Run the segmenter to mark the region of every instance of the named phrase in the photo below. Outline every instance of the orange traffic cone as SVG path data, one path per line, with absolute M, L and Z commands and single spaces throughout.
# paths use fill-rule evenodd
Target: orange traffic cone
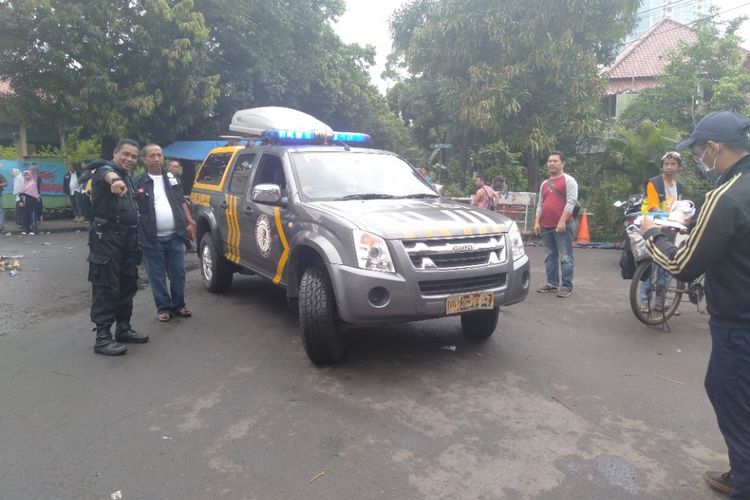
M 577 240 L 577 244 L 585 244 L 590 243 L 590 238 L 588 220 L 586 211 L 584 210 L 582 213 L 579 225 Z

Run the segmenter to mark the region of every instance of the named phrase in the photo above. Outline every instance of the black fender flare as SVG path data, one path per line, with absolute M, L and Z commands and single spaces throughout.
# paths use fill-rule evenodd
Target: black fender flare
M 332 271 L 332 266 L 343 264 L 340 253 L 331 240 L 320 233 L 309 230 L 303 230 L 294 235 L 293 239 L 289 242 L 290 246 L 290 254 L 287 266 L 286 286 L 288 299 L 299 297 L 299 282 L 301 278 L 298 274 L 299 263 L 308 253 L 307 249 L 314 251 L 325 266 L 330 276 L 333 276 Z M 332 281 L 332 285 L 336 294 L 336 283 Z M 328 233 L 332 238 L 334 234 Z
M 201 236 L 207 232 L 211 234 L 213 241 L 219 245 L 219 248 L 222 253 L 226 253 L 226 244 L 221 237 L 218 224 L 215 215 L 212 210 L 201 210 L 195 216 L 197 228 L 196 241 L 196 248 L 199 253 L 200 249 L 200 242 Z

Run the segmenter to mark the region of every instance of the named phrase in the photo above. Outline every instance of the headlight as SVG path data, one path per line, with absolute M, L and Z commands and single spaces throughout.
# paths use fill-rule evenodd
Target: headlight
M 521 234 L 516 223 L 512 222 L 507 234 L 511 251 L 511 255 L 514 261 L 524 256 L 525 253 L 524 246 Z
M 353 230 L 354 243 L 357 260 L 359 267 L 363 269 L 386 272 L 395 272 L 391 257 L 386 243 L 384 239 L 373 234 L 359 230 Z

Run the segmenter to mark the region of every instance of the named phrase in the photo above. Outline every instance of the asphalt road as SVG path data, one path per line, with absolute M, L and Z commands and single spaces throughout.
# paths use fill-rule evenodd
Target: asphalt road
M 280 290 L 253 277 L 239 276 L 229 293 L 218 297 L 203 290 L 195 256 L 189 258 L 188 303 L 196 316 L 158 324 L 148 287 L 137 294 L 133 326 L 153 339 L 148 344 L 131 346 L 128 355 L 114 359 L 93 355 L 84 233 L 66 233 L 25 237 L 0 237 L 0 254 L 23 254 L 23 270 L 16 276 L 0 275 L 0 499 L 109 499 L 117 491 L 125 499 L 502 499 L 675 499 L 716 498 L 699 478 L 703 470 L 726 468 L 725 449 L 702 385 L 710 345 L 705 318 L 685 303 L 670 332 L 642 327 L 628 310 L 626 281 L 619 279 L 616 250 L 577 250 L 576 290 L 570 299 L 532 293 L 525 302 L 504 310 L 498 332 L 484 345 L 464 342 L 457 318 L 353 330 L 349 356 L 337 367 L 315 368 L 304 355 L 294 313 L 287 308 Z M 543 274 L 541 248 L 529 248 L 535 284 Z

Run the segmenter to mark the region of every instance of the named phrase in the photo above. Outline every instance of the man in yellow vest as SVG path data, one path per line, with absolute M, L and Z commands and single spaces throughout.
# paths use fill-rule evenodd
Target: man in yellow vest
M 662 174 L 651 178 L 645 182 L 645 195 L 641 210 L 644 215 L 650 212 L 660 211 L 669 213 L 674 203 L 681 198 L 684 192 L 684 184 L 677 180 L 677 175 L 682 165 L 682 159 L 680 153 L 671 150 L 661 157 L 662 167 Z M 641 312 L 647 313 L 653 308 L 654 312 L 661 313 L 663 309 L 663 296 L 658 293 L 654 299 L 654 304 L 649 304 L 649 283 L 651 282 L 658 287 L 665 287 L 669 279 L 669 273 L 656 264 L 652 264 L 651 272 L 658 273 L 655 280 L 640 281 L 639 285 L 640 305 Z
M 677 175 L 682 165 L 682 159 L 680 153 L 671 151 L 661 157 L 662 167 L 662 171 L 661 175 L 653 177 L 646 181 L 645 186 L 645 196 L 642 211 L 643 214 L 659 210 L 669 213 L 675 201 L 681 199 L 684 192 L 684 185 L 677 179 Z

